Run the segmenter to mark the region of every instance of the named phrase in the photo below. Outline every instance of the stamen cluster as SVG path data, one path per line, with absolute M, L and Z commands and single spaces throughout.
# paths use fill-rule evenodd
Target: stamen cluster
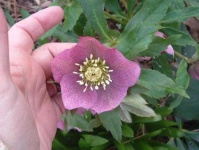
M 109 68 L 106 64 L 105 60 L 101 60 L 100 58 L 95 59 L 91 53 L 89 60 L 87 57 L 83 64 L 81 64 L 75 63 L 75 65 L 79 66 L 79 72 L 73 72 L 74 74 L 78 74 L 81 78 L 81 80 L 76 81 L 81 85 L 85 85 L 85 89 L 82 91 L 84 92 L 86 91 L 88 86 L 90 86 L 90 88 L 93 92 L 94 88 L 96 90 L 98 90 L 100 85 L 102 85 L 104 90 L 107 88 L 105 87 L 111 83 L 109 82 L 112 82 L 111 78 L 109 74 L 111 72 L 113 72 L 113 70 L 109 70 Z

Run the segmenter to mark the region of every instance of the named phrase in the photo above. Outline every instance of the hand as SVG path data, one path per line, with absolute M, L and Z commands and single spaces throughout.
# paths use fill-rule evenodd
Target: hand
M 74 43 L 50 43 L 42 46 L 34 51 L 32 51 L 35 41 L 44 33 L 58 23 L 63 19 L 63 10 L 59 7 L 50 7 L 32 15 L 26 19 L 17 23 L 11 28 L 7 35 L 7 23 L 4 17 L 2 9 L 0 12 L 0 18 L 1 22 L 0 29 L 0 77 L 1 81 L 0 92 L 0 139 L 9 149 L 20 150 L 50 150 L 52 142 L 56 132 L 58 120 L 59 120 L 64 110 L 60 95 L 58 94 L 54 85 L 46 82 L 52 75 L 50 67 L 51 61 L 55 55 L 68 48 L 74 47 Z

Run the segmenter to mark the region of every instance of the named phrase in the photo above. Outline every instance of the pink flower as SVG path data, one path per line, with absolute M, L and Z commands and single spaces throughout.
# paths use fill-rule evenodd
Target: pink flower
M 174 50 L 172 46 L 170 45 L 168 45 L 166 50 L 164 50 L 165 52 L 171 55 L 174 55 Z M 161 32 L 157 31 L 155 34 L 156 36 L 164 38 L 167 37 Z
M 98 113 L 111 110 L 117 107 L 121 102 L 126 95 L 129 87 L 135 85 L 140 75 L 141 70 L 139 65 L 135 62 L 131 61 L 127 59 L 115 48 L 108 48 L 103 45 L 97 40 L 91 37 L 81 37 L 78 44 L 72 48 L 64 51 L 54 58 L 51 65 L 52 70 L 55 81 L 59 82 L 61 86 L 62 99 L 64 104 L 65 108 L 70 110 L 78 108 L 90 109 Z
M 196 63 L 190 66 L 188 70 L 190 76 L 195 79 L 198 80 L 199 80 L 199 62 L 196 62 Z

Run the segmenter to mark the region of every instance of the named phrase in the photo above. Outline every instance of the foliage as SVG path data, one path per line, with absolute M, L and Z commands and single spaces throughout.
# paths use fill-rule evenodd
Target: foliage
M 53 28 L 39 39 L 36 44 L 39 46 L 51 41 L 54 37 L 57 41 L 66 42 L 77 42 L 79 36 L 91 36 L 96 38 L 107 46 L 118 48 L 123 54 L 127 58 L 138 62 L 142 68 L 142 72 L 137 85 L 129 89 L 126 97 L 117 109 L 99 114 L 92 113 L 88 111 L 79 114 L 74 111 L 69 112 L 65 118 L 72 129 L 66 132 L 58 130 L 57 134 L 53 142 L 53 149 L 73 150 L 86 150 L 90 149 L 95 150 L 111 149 L 126 150 L 178 150 L 176 149 L 185 150 L 199 149 L 199 134 L 195 131 L 199 126 L 198 122 L 199 118 L 198 85 L 198 81 L 190 78 L 187 72 L 188 67 L 198 59 L 197 55 L 198 45 L 187 31 L 183 23 L 187 18 L 199 16 L 199 2 L 195 0 L 119 0 L 55 0 L 51 5 L 59 5 L 64 9 L 65 17 L 63 23 Z M 171 56 L 163 52 L 169 44 L 175 49 L 175 55 Z M 155 37 L 155 32 L 160 31 L 166 34 L 166 38 Z M 12 18 L 6 10 L 6 15 L 11 25 L 15 24 Z M 24 9 L 21 12 L 24 18 L 29 15 Z

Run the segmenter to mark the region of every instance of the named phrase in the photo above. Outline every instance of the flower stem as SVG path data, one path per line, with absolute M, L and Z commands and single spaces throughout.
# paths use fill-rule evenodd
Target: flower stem
M 189 60 L 190 59 L 176 51 L 174 51 L 174 54 L 181 58 L 181 59 L 185 59 L 188 63 Z

